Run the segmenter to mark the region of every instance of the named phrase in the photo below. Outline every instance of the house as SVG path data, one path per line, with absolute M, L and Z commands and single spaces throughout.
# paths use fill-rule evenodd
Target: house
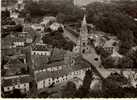
M 50 59 L 52 62 L 55 61 L 57 61 L 64 60 L 64 56 L 66 53 L 66 51 L 62 49 L 54 48 L 53 47 L 52 52 Z
M 11 56 L 6 64 L 4 65 L 3 70 L 5 70 L 5 75 L 3 76 L 10 76 L 19 74 L 23 74 L 27 72 L 27 67 L 25 55 L 13 55 L 15 56 Z
M 44 30 L 44 26 L 43 26 L 40 24 L 33 24 L 31 25 L 32 29 L 34 29 L 36 31 L 43 32 Z
M 23 47 L 25 44 L 26 39 L 24 38 L 20 38 L 16 37 L 13 41 L 13 43 L 15 47 Z
M 46 68 L 48 68 L 50 71 L 51 68 L 49 67 L 55 67 L 56 70 L 56 66 L 61 66 L 66 64 L 68 59 L 67 60 L 64 56 L 66 52 L 67 51 L 65 51 L 61 49 L 62 50 L 55 48 L 53 49 L 51 49 L 50 52 L 51 52 L 50 55 L 43 55 L 43 51 L 41 56 L 41 53 L 37 53 L 37 54 L 33 52 L 32 56 L 32 60 L 35 66 L 36 71 L 37 70 L 40 70 Z M 63 60 L 66 59 L 65 61 Z
M 43 26 L 48 27 L 53 23 L 56 22 L 56 17 L 50 16 L 47 16 L 46 18 L 45 16 L 40 24 Z
M 106 41 L 103 47 L 105 51 L 106 51 L 111 54 L 113 53 L 113 49 L 115 49 L 115 51 L 118 51 L 119 49 L 118 45 L 119 47 L 119 41 L 114 39 L 109 39 L 111 40 Z
M 4 38 L 3 37 L 1 41 L 2 49 L 12 48 L 13 46 L 12 41 L 14 40 L 12 39 L 8 36 Z
M 51 54 L 51 48 L 47 48 L 49 47 L 45 44 L 37 44 L 33 46 L 32 45 L 32 49 L 31 54 L 34 55 L 41 55 L 50 56 Z
M 75 56 L 72 52 L 66 51 L 62 49 L 54 48 L 51 53 L 51 56 L 48 57 L 44 55 L 32 55 L 33 63 L 34 61 L 35 70 L 35 74 L 37 81 L 37 88 L 38 90 L 42 90 L 51 86 L 54 85 L 65 82 L 72 79 L 76 77 L 80 78 L 82 81 L 85 75 L 85 72 L 90 69 L 90 65 L 86 63 L 79 58 L 80 59 L 76 58 L 79 56 Z
M 44 68 L 47 64 L 49 62 L 49 58 L 47 56 L 43 55 L 32 55 L 32 61 L 35 67 L 35 70 L 39 70 L 44 69 Z M 45 65 L 45 66 L 44 67 L 44 65 Z
M 89 4 L 95 2 L 99 2 L 108 3 L 112 0 L 73 0 L 74 4 L 74 5 L 81 6 L 85 6 Z
M 85 76 L 85 72 L 90 69 L 90 66 L 86 64 L 82 66 L 80 63 L 82 62 L 79 63 L 79 64 L 72 66 L 68 66 L 61 64 L 62 66 L 53 65 L 57 67 L 53 67 L 53 66 L 46 69 L 44 69 L 40 71 L 36 71 L 36 74 L 35 72 L 37 79 L 37 86 L 38 90 L 40 90 L 46 88 L 47 88 L 53 84 L 55 85 L 61 83 L 65 82 L 74 78 L 77 77 L 83 80 L 84 76 Z
M 136 88 L 137 88 L 137 73 L 131 69 L 125 69 L 124 71 L 123 69 L 123 74 L 128 80 L 129 78 L 130 84 L 130 85 Z
M 24 23 L 24 18 L 20 18 L 19 17 L 12 19 L 15 21 L 16 25 L 23 25 Z
M 56 23 L 54 23 L 50 25 L 50 29 L 53 31 L 57 31 L 61 26 L 62 28 L 62 25 L 58 23 L 54 22 Z
M 19 12 L 18 12 L 14 10 L 15 11 L 11 10 L 10 11 L 10 17 L 12 18 L 16 18 L 14 19 L 18 18 L 19 14 Z
M 91 34 L 89 38 L 93 43 L 95 47 L 102 47 L 104 44 L 106 40 L 101 34 Z
M 33 38 L 30 33 L 26 32 L 18 32 L 14 34 L 16 37 L 20 38 L 24 38 L 24 42 L 28 44 L 32 43 L 33 39 Z
M 15 89 L 19 89 L 24 91 L 25 93 L 29 92 L 29 86 L 30 88 L 29 83 L 30 81 L 31 83 L 32 79 L 29 75 L 16 75 L 16 76 L 2 77 L 3 81 L 2 79 L 2 87 L 5 93 L 7 92 L 11 92 Z
M 18 0 L 16 4 L 15 5 L 15 9 L 19 11 L 22 11 L 24 9 L 25 3 L 24 5 L 24 0 Z
M 17 0 L 11 0 L 13 1 L 5 0 L 1 0 L 2 7 L 7 7 L 15 5 L 17 2 Z

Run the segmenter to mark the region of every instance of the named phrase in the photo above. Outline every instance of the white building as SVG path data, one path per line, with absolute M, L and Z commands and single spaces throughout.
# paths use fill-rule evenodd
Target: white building
M 48 45 L 42 44 L 44 45 L 37 44 L 33 46 L 32 45 L 32 49 L 31 54 L 34 55 L 43 55 L 50 56 L 51 55 L 51 51 L 50 50 L 47 46 Z
M 18 38 L 18 37 L 13 40 L 14 47 L 23 47 L 25 44 L 26 39 L 24 38 Z
M 30 83 L 32 79 L 31 78 L 29 75 L 17 75 L 19 76 L 15 76 L 3 77 L 2 83 L 3 82 L 2 86 L 4 90 L 4 92 L 10 92 L 14 90 L 15 89 L 19 89 L 24 91 L 25 92 L 29 92 L 29 81 Z
M 10 17 L 16 19 L 18 18 L 19 14 L 18 12 L 10 10 Z
M 37 80 L 37 86 L 38 90 L 40 90 L 50 86 L 53 84 L 55 85 L 61 83 L 66 82 L 74 78 L 76 78 L 76 77 L 81 79 L 82 80 L 84 79 L 85 73 L 86 71 L 90 69 L 91 68 L 86 68 L 74 70 L 71 71 L 67 68 L 63 68 L 62 70 L 50 71 L 44 69 L 44 71 L 38 72 L 36 72 Z M 73 67 L 75 67 L 74 65 Z
M 62 25 L 58 23 L 54 22 L 56 23 L 54 23 L 50 25 L 50 29 L 53 31 L 57 31 L 61 26 L 62 28 Z
M 56 22 L 56 17 L 50 16 L 46 17 L 45 16 L 40 24 L 43 26 L 48 27 L 53 23 Z
M 44 27 L 40 24 L 34 24 L 30 26 L 32 27 L 30 28 L 32 28 L 36 31 L 43 32 L 44 31 Z

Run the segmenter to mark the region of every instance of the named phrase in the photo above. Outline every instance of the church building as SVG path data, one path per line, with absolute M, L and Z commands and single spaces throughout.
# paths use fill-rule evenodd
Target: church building
M 84 17 L 83 20 L 81 24 L 80 35 L 78 40 L 77 41 L 77 45 L 78 46 L 74 47 L 73 51 L 76 53 L 85 54 L 85 53 L 89 53 L 90 52 L 90 48 L 88 44 L 89 44 L 88 37 L 88 32 L 86 19 L 86 15 L 84 13 Z

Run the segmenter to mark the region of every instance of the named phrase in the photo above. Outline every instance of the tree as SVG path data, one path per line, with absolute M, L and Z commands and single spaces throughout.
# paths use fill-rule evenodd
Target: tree
M 45 35 L 42 39 L 44 43 L 52 45 L 53 47 L 62 48 L 66 50 L 68 50 L 72 51 L 73 47 L 75 44 L 73 42 L 69 41 L 68 41 L 63 37 L 63 33 L 58 31 L 54 31 L 56 32 L 50 32 L 50 33 Z
M 4 19 L 10 17 L 10 12 L 7 8 L 6 10 L 1 12 L 2 16 L 1 14 L 2 19 Z
M 65 19 L 65 17 L 68 17 L 64 15 L 66 14 L 60 13 L 58 13 L 57 16 L 57 21 L 60 23 L 64 23 Z
M 89 71 L 86 71 L 86 74 L 83 81 L 83 85 L 76 91 L 75 96 L 79 98 L 82 98 L 87 97 L 87 96 L 89 92 L 90 86 L 93 76 L 93 74 L 91 70 L 87 70 Z
M 112 74 L 105 79 L 108 83 L 109 84 L 105 84 L 103 87 L 105 88 L 103 90 L 103 94 L 104 93 L 103 95 L 106 99 L 106 97 L 109 98 L 116 98 L 120 97 L 118 98 L 124 97 L 124 92 L 122 86 L 123 85 L 128 84 L 128 79 L 122 75 L 117 73 L 110 73 Z M 108 87 L 106 88 L 105 89 L 106 86 Z
M 134 38 L 134 36 L 137 37 L 136 32 L 137 34 L 137 25 L 133 19 L 128 14 L 124 12 L 125 10 L 126 9 L 121 10 L 121 3 L 123 2 L 119 2 L 119 4 L 112 3 L 109 4 L 96 2 L 94 3 L 90 3 L 92 4 L 87 5 L 88 18 L 87 17 L 88 21 L 89 22 L 93 23 L 96 27 L 97 30 L 100 30 L 110 34 L 113 35 L 117 36 L 119 40 L 121 40 L 120 54 L 121 53 L 125 55 L 132 46 L 134 46 L 137 40 L 137 38 Z M 131 5 L 133 5 L 134 4 L 130 2 Z M 132 6 L 130 6 L 131 7 L 132 9 Z M 125 6 L 127 6 L 126 4 Z
M 18 89 L 14 89 L 12 94 L 10 94 L 8 98 L 25 98 L 26 96 L 26 94 L 22 94 L 20 90 Z
M 68 82 L 67 83 L 62 92 L 62 97 L 65 98 L 63 97 L 68 98 L 73 98 L 76 91 L 76 87 L 75 83 L 74 83 L 70 81 Z

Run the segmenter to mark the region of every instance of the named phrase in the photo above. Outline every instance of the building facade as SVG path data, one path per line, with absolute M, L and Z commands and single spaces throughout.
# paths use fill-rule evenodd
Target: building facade
M 31 78 L 29 75 L 15 75 L 17 76 L 3 77 L 3 81 L 2 79 L 3 83 L 2 85 L 4 92 L 10 92 L 14 90 L 15 89 L 19 89 L 24 91 L 25 92 L 29 92 L 29 81 L 30 83 L 32 79 Z

